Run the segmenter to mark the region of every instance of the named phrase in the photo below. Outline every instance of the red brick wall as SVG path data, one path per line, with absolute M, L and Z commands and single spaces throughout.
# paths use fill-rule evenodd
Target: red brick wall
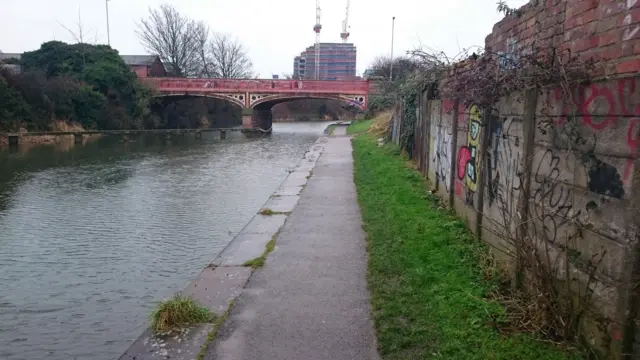
M 166 71 L 162 62 L 158 59 L 150 66 L 149 76 L 154 77 L 165 77 L 166 75 Z
M 138 78 L 144 78 L 148 77 L 148 67 L 145 65 L 132 65 L 130 67 L 133 72 L 135 72 Z
M 640 71 L 640 0 L 532 0 L 520 9 L 520 16 L 509 16 L 494 25 L 492 33 L 486 37 L 485 47 L 495 52 L 503 52 L 508 53 L 525 49 L 530 46 L 543 47 L 551 47 L 570 50 L 572 54 L 577 55 L 583 60 L 593 59 L 597 68 L 596 76 L 634 73 Z

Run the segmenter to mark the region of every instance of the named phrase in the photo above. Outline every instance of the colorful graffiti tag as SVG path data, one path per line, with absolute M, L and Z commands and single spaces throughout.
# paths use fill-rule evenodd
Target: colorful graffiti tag
M 467 194 L 464 198 L 466 204 L 473 205 L 473 195 L 477 190 L 480 143 L 481 123 L 481 114 L 479 108 L 474 105 L 469 109 L 468 120 L 468 126 L 467 145 L 463 146 L 458 150 L 457 161 L 457 175 L 459 182 L 456 180 L 456 194 L 462 199 L 462 193 Z
M 622 173 L 622 179 L 625 184 L 630 181 L 638 145 L 638 140 L 640 128 L 640 90 L 638 84 L 639 80 L 634 78 L 624 78 L 613 82 L 597 83 L 581 88 L 573 94 L 573 98 L 569 101 L 563 101 L 562 89 L 555 89 L 546 93 L 547 111 L 551 114 L 558 113 L 552 109 L 552 105 L 561 101 L 559 113 L 555 121 L 558 126 L 565 124 L 572 113 L 576 112 L 582 124 L 596 133 L 616 127 L 620 121 L 627 128 L 626 139 L 629 158 Z

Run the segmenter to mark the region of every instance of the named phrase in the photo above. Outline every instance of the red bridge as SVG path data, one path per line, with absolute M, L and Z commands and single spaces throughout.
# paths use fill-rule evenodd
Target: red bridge
M 159 78 L 145 78 L 141 80 L 156 90 L 158 96 L 165 97 L 174 96 L 178 97 L 193 96 L 210 97 L 225 100 L 237 105 L 243 109 L 243 128 L 264 129 L 271 129 L 272 119 L 271 108 L 276 104 L 292 100 L 309 98 L 338 100 L 349 104 L 362 110 L 366 110 L 369 93 L 369 82 L 365 80 L 339 81 L 294 80 L 212 79 Z

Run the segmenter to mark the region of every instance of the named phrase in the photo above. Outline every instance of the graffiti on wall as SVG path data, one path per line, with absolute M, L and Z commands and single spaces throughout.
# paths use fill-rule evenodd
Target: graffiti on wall
M 451 146 L 452 134 L 450 130 L 443 126 L 438 126 L 435 139 L 436 144 L 434 153 L 436 168 L 435 170 L 438 181 L 444 183 L 446 191 L 449 192 L 449 180 L 451 177 Z
M 560 165 L 560 157 L 556 155 L 552 149 L 545 149 L 537 162 L 533 167 L 532 186 L 534 190 L 532 197 L 533 203 L 533 216 L 537 221 L 533 222 L 537 234 L 542 235 L 543 239 L 552 243 L 556 241 L 561 232 L 562 228 L 571 223 L 582 211 L 573 211 L 573 196 L 571 188 L 560 179 L 561 172 Z
M 624 167 L 620 173 L 615 166 L 594 158 L 590 159 L 588 172 L 589 178 L 588 186 L 591 191 L 605 195 L 620 198 L 624 195 L 623 185 L 630 183 L 638 145 L 638 134 L 640 129 L 640 87 L 637 80 L 633 78 L 626 78 L 610 82 L 592 84 L 574 93 L 572 101 L 563 101 L 559 116 L 555 119 L 557 126 L 565 125 L 575 111 L 579 116 L 579 122 L 594 133 L 594 139 L 603 131 L 611 131 L 617 127 L 623 126 L 626 131 L 625 142 L 628 158 Z M 551 103 L 561 101 L 563 97 L 561 89 L 557 89 L 547 92 L 547 110 Z
M 639 0 L 626 0 L 626 8 L 628 12 L 626 16 L 624 17 L 622 26 L 629 26 L 624 32 L 623 35 L 622 40 L 625 41 L 631 40 L 634 36 L 640 32 L 640 25 L 637 24 L 634 26 L 630 26 L 634 20 L 632 18 L 632 13 L 628 10 L 630 10 L 637 4 Z
M 467 144 L 458 149 L 457 164 L 456 194 L 462 199 L 464 194 L 464 200 L 467 205 L 473 205 L 473 197 L 477 189 L 478 174 L 481 125 L 481 114 L 479 108 L 474 105 L 469 109 L 468 120 L 468 127 Z
M 522 120 L 521 117 L 513 116 L 505 117 L 492 117 L 489 124 L 490 138 L 490 148 L 487 157 L 486 165 L 488 177 L 487 185 L 488 207 L 497 206 L 498 210 L 506 217 L 516 213 L 516 209 L 519 191 L 522 187 L 522 180 L 523 174 L 521 166 L 522 154 L 522 149 L 520 135 L 517 131 L 521 129 Z

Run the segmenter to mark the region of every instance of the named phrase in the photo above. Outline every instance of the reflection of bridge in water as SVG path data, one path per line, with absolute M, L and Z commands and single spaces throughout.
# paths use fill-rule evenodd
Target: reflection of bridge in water
M 254 129 L 271 130 L 272 118 L 271 108 L 278 103 L 299 99 L 327 99 L 341 101 L 363 111 L 366 109 L 369 93 L 369 80 L 345 80 L 327 81 L 305 80 L 270 80 L 248 79 L 196 79 L 174 78 L 143 78 L 143 82 L 154 89 L 157 97 L 210 97 L 224 100 L 236 105 L 242 109 L 243 129 Z

